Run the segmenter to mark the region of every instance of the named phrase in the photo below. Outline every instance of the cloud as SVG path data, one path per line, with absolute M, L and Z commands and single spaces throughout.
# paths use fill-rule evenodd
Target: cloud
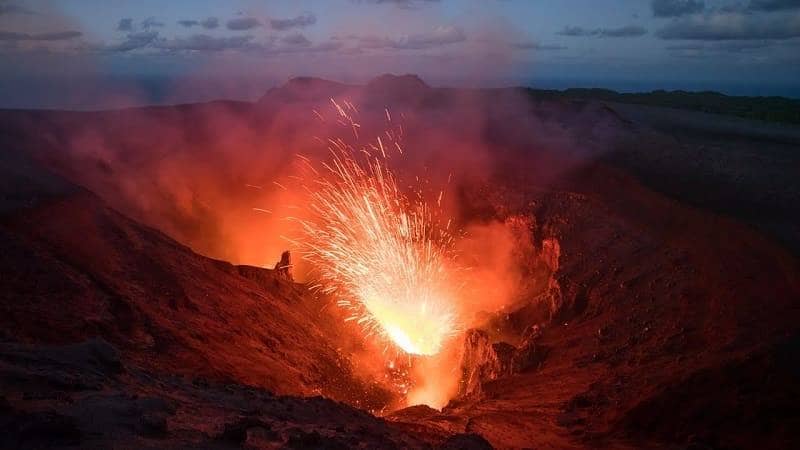
M 196 26 L 200 26 L 206 29 L 216 29 L 219 25 L 219 20 L 215 17 L 209 17 L 201 21 L 192 19 L 178 20 L 177 23 L 182 26 L 187 28 L 191 28 Z
M 230 30 L 240 31 L 243 30 L 249 30 L 258 27 L 262 25 L 258 19 L 251 17 L 243 17 L 227 20 L 226 27 Z
M 607 37 L 611 38 L 634 37 L 639 37 L 647 34 L 647 30 L 643 27 L 632 25 L 615 28 L 606 28 L 586 29 L 582 27 L 574 26 L 567 26 L 557 33 L 557 34 L 570 37 Z
M 341 42 L 330 41 L 316 45 L 303 35 L 299 33 L 288 34 L 280 39 L 272 37 L 260 42 L 255 40 L 255 36 L 248 34 L 223 37 L 204 34 L 196 34 L 186 37 L 178 37 L 167 39 L 159 35 L 158 31 L 150 30 L 129 33 L 124 41 L 110 45 L 105 45 L 94 49 L 98 51 L 121 52 L 127 52 L 146 48 L 170 53 L 183 52 L 217 52 L 231 50 L 255 53 L 265 56 L 274 56 L 283 54 L 300 53 L 329 52 L 339 50 L 342 46 Z
M 593 36 L 597 34 L 597 30 L 589 30 L 582 27 L 574 26 L 566 26 L 560 31 L 556 33 L 564 36 L 574 37 L 583 36 Z
M 218 28 L 219 24 L 219 19 L 215 17 L 209 17 L 200 22 L 201 26 L 206 29 L 214 29 Z
M 60 41 L 74 39 L 82 36 L 82 33 L 78 31 L 64 31 L 44 33 L 34 33 L 36 34 L 3 31 L 0 31 L 0 41 Z
M 125 40 L 119 43 L 103 46 L 100 50 L 119 52 L 125 52 L 146 47 L 157 41 L 159 38 L 159 33 L 155 31 L 143 31 L 139 32 L 134 32 L 127 35 Z
M 724 41 L 715 43 L 712 47 L 714 50 L 728 52 L 738 53 L 756 50 L 760 50 L 774 45 L 774 42 L 768 41 Z
M 133 22 L 132 18 L 124 18 L 119 20 L 116 30 L 119 31 L 123 31 L 128 32 L 133 30 Z
M 800 0 L 750 0 L 748 7 L 749 10 L 754 11 L 782 11 L 796 9 L 800 9 Z
M 35 12 L 25 7 L 10 1 L 4 1 L 0 0 L 0 16 L 6 15 L 19 14 L 26 14 L 28 15 L 35 14 Z
M 316 23 L 316 15 L 307 12 L 303 14 L 290 19 L 274 19 L 270 20 L 270 26 L 276 30 L 285 30 L 296 27 L 299 28 L 310 26 Z
M 133 18 L 123 18 L 120 19 L 116 28 L 117 31 L 132 32 L 134 29 Z M 141 22 L 141 28 L 145 30 L 150 30 L 151 28 L 162 27 L 164 26 L 164 23 L 159 21 L 154 17 L 148 17 Z
M 510 46 L 515 49 L 522 50 L 528 50 L 551 51 L 564 50 L 568 48 L 562 45 L 554 44 L 547 45 L 531 41 L 527 41 L 523 42 L 519 42 L 511 43 Z
M 703 0 L 652 0 L 651 5 L 654 17 L 678 17 L 698 13 L 704 11 L 705 5 Z
M 665 47 L 666 50 L 673 51 L 690 51 L 703 50 L 706 48 L 705 44 L 692 42 L 693 43 L 684 43 L 672 45 Z
M 668 51 L 704 51 L 725 52 L 738 53 L 753 50 L 759 50 L 774 45 L 773 41 L 723 41 L 711 43 L 693 42 L 673 45 L 665 47 Z
M 765 49 L 770 49 L 768 55 L 775 55 L 780 43 L 786 41 L 774 41 L 764 40 L 762 41 L 727 41 L 705 42 L 690 42 L 671 45 L 664 48 L 670 52 L 670 56 L 688 58 L 726 58 L 727 61 L 734 55 L 745 57 L 749 55 L 754 56 L 763 56 Z
M 273 39 L 263 44 L 255 45 L 247 50 L 254 51 L 263 56 L 267 57 L 294 54 L 324 53 L 333 52 L 341 50 L 343 46 L 342 42 L 331 40 L 318 44 L 314 44 L 301 34 L 295 33 L 284 37 L 278 40 Z M 277 43 L 281 45 L 274 45 Z
M 460 28 L 451 26 L 439 26 L 431 32 L 407 35 L 398 37 L 360 36 L 350 36 L 357 41 L 358 47 L 363 48 L 379 49 L 383 48 L 402 49 L 424 49 L 452 44 L 460 42 L 466 41 L 466 35 Z
M 30 35 L 30 40 L 43 41 L 52 41 L 69 40 L 77 38 L 82 36 L 84 34 L 82 32 L 69 30 L 71 31 L 61 31 L 57 32 L 45 33 L 34 34 Z
M 693 16 L 674 21 L 658 31 L 656 34 L 659 38 L 667 40 L 704 40 L 708 41 L 725 40 L 754 40 L 775 39 L 779 40 L 800 37 L 800 15 L 792 14 L 767 15 L 767 16 L 737 12 L 717 12 L 701 16 Z
M 293 33 L 282 38 L 281 41 L 283 43 L 290 46 L 301 46 L 305 47 L 311 45 L 311 43 L 303 34 L 299 33 Z
M 260 49 L 259 44 L 254 43 L 251 35 L 220 37 L 215 37 L 203 34 L 196 34 L 186 37 L 179 37 L 168 39 L 161 37 L 157 31 L 146 30 L 141 32 L 129 33 L 123 42 L 102 47 L 100 50 L 119 52 L 126 52 L 146 48 L 151 48 L 170 52 L 181 51 L 220 51 L 232 49 Z
M 148 29 L 156 27 L 163 27 L 164 23 L 159 21 L 154 17 L 149 17 L 144 20 L 143 20 L 141 25 L 143 29 Z
M 411 9 L 419 7 L 423 5 L 438 2 L 441 0 L 352 0 L 357 3 L 382 4 L 392 4 L 404 9 Z
M 599 32 L 601 37 L 638 37 L 647 34 L 647 30 L 640 26 L 625 26 L 620 28 L 610 29 L 603 29 Z
M 256 44 L 253 43 L 253 36 L 249 35 L 222 37 L 214 37 L 203 34 L 196 34 L 188 37 L 181 37 L 168 40 L 160 40 L 154 41 L 154 47 L 165 50 L 176 51 L 220 51 L 232 49 L 236 49 L 253 48 Z
M 340 50 L 342 47 L 342 43 L 334 41 L 325 41 L 327 42 L 320 43 L 307 48 L 307 51 L 320 52 L 327 52 Z

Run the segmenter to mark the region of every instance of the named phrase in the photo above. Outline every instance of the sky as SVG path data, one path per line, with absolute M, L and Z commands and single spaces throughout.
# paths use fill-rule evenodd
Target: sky
M 734 95 L 780 95 L 800 98 L 800 0 L 219 0 L 0 0 L 0 107 L 89 109 L 152 103 L 171 103 L 226 98 L 252 100 L 293 76 L 314 76 L 358 84 L 382 73 L 416 73 L 433 86 L 498 86 L 521 85 L 543 88 L 604 87 L 626 92 L 660 89 L 714 90 Z

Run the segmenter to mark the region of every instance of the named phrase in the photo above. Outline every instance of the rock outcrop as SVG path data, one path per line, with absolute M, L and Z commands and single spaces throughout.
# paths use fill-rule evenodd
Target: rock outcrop
M 282 252 L 280 261 L 277 262 L 274 267 L 275 272 L 280 276 L 290 281 L 293 281 L 292 268 L 291 254 L 289 250 Z
M 499 377 L 502 373 L 503 366 L 497 353 L 491 344 L 488 335 L 485 331 L 476 329 L 469 329 L 466 334 L 461 365 L 461 379 L 458 393 L 458 397 L 468 397 L 480 395 L 482 391 L 482 383 Z
M 487 332 L 479 329 L 469 329 L 466 334 L 461 362 L 461 377 L 458 394 L 458 398 L 467 398 L 479 396 L 483 393 L 483 383 L 522 372 L 537 366 L 543 361 L 546 354 L 546 349 L 535 344 L 541 333 L 539 325 L 533 325 L 527 329 L 523 336 L 521 346 L 515 346 L 505 342 L 492 343 Z

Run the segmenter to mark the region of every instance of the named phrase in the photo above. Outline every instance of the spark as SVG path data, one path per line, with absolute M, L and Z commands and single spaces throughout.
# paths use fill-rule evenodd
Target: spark
M 352 314 L 345 320 L 356 322 L 365 328 L 367 335 L 379 335 L 408 354 L 431 355 L 438 353 L 446 341 L 459 331 L 456 304 L 459 286 L 453 279 L 458 270 L 453 253 L 454 239 L 448 230 L 450 222 L 442 226 L 438 210 L 433 210 L 418 192 L 413 198 L 404 194 L 396 176 L 388 164 L 390 146 L 384 146 L 382 141 L 356 149 L 343 141 L 331 139 L 329 145 L 330 158 L 322 163 L 312 186 L 308 187 L 310 218 L 296 219 L 301 226 L 303 238 L 295 240 L 304 257 L 316 267 L 317 278 L 315 282 L 321 291 L 336 295 L 339 306 L 349 309 Z M 347 101 L 342 106 L 331 100 L 338 113 L 353 129 L 355 123 L 350 114 L 357 109 Z M 311 169 L 311 161 L 304 157 L 301 161 Z

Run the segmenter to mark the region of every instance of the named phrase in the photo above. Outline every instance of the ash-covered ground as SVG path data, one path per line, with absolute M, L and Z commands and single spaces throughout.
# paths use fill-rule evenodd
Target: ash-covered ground
M 431 88 L 415 77 L 382 77 L 363 87 L 296 78 L 254 103 L 225 102 L 101 112 L 0 111 L 0 269 L 3 275 L 0 296 L 0 416 L 2 448 L 488 448 L 792 448 L 800 437 L 799 299 L 800 128 L 663 108 L 544 98 L 524 89 L 464 90 Z M 253 266 L 276 262 L 282 249 L 280 222 L 252 211 L 285 200 L 281 191 L 266 187 L 287 173 L 291 153 L 315 147 L 312 112 L 333 98 L 348 98 L 361 107 L 367 129 L 371 113 L 404 117 L 408 149 L 420 149 L 407 169 L 426 170 L 432 180 L 451 178 L 455 195 L 448 207 L 463 227 L 490 225 L 511 229 L 529 245 L 513 253 L 514 290 L 499 312 L 487 312 L 465 339 L 459 393 L 442 411 L 420 406 L 391 411 L 395 395 L 384 382 L 365 376 L 358 352 L 365 344 L 357 329 L 344 324 L 342 312 L 274 271 Z

